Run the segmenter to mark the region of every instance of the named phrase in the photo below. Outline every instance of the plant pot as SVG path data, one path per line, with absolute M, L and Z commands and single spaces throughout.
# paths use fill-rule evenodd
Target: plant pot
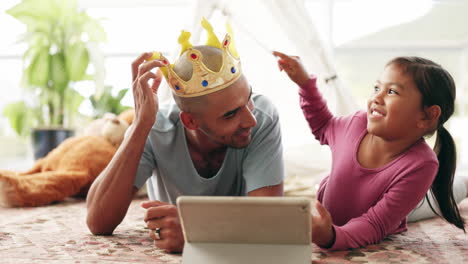
M 32 133 L 32 137 L 34 156 L 35 160 L 36 160 L 45 156 L 52 150 L 56 148 L 59 145 L 66 139 L 74 135 L 74 130 L 70 129 L 58 128 L 35 128 Z

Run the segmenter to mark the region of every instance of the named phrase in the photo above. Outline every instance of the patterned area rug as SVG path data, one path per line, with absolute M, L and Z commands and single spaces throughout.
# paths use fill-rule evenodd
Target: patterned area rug
M 128 213 L 122 224 L 117 228 L 113 236 L 92 236 L 86 228 L 85 220 L 86 210 L 84 201 L 71 199 L 64 202 L 49 206 L 36 208 L 0 209 L 0 263 L 48 263 L 52 264 L 73 263 L 181 263 L 181 256 L 176 254 L 167 254 L 153 246 L 152 240 L 148 236 L 148 230 L 144 229 L 143 210 L 139 206 L 142 200 L 133 201 Z M 433 219 L 410 224 L 408 232 L 390 237 L 381 243 L 357 250 L 330 252 L 322 251 L 314 245 L 313 250 L 312 263 L 468 263 L 468 235 L 450 226 L 440 219 Z M 462 214 L 468 220 L 468 198 L 461 205 Z
M 316 248 L 313 251 L 313 259 L 312 263 L 340 263 L 344 264 L 349 263 L 419 263 L 436 263 L 440 264 L 453 263 L 455 264 L 468 263 L 468 234 L 450 225 L 441 219 L 434 218 L 409 224 L 408 231 L 397 235 L 390 236 L 379 244 L 369 246 L 365 248 L 344 251 L 326 252 Z M 468 198 L 461 202 L 461 213 L 468 223 Z

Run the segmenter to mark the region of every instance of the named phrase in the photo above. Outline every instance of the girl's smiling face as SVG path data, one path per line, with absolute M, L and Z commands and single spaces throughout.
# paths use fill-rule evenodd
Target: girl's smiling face
M 416 137 L 421 133 L 417 128 L 418 121 L 424 118 L 424 113 L 422 105 L 422 96 L 415 83 L 411 77 L 406 74 L 396 65 L 390 64 L 384 70 L 381 76 L 374 86 L 372 94 L 368 101 L 367 108 L 367 116 L 368 120 L 367 129 L 370 133 L 388 140 L 394 140 L 409 137 Z

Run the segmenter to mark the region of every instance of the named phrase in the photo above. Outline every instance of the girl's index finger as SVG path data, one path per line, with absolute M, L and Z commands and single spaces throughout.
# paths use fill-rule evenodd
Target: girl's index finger
M 288 59 L 289 57 L 289 56 L 285 54 L 278 51 L 273 51 L 273 55 L 281 58 L 282 59 Z

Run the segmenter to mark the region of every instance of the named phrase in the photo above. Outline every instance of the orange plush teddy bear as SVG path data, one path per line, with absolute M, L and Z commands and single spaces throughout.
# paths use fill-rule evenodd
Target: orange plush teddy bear
M 37 161 L 30 170 L 22 173 L 0 170 L 0 206 L 7 207 L 42 206 L 56 201 L 60 201 L 70 196 L 85 196 L 93 181 L 108 164 L 122 141 L 126 130 L 133 120 L 133 110 L 123 112 L 118 116 L 112 115 L 93 121 L 83 135 L 67 139 L 45 157 Z

